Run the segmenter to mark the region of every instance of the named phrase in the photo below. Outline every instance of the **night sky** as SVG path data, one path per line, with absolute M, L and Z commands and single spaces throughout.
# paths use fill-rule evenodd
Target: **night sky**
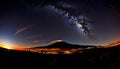
M 12 0 L 14 1 L 10 0 L 8 1 L 4 0 L 4 2 L 1 1 L 0 4 L 0 43 L 6 44 L 12 46 L 26 47 L 43 46 L 50 44 L 51 41 L 56 40 L 62 40 L 72 44 L 87 45 L 105 45 L 110 43 L 114 41 L 116 41 L 120 39 L 120 9 L 119 4 L 117 1 L 113 0 Z M 92 31 L 92 37 L 94 38 L 90 38 L 84 35 L 84 32 L 79 31 L 82 30 L 87 30 L 85 29 L 81 29 L 77 27 L 77 22 L 75 26 L 73 23 L 75 21 L 70 21 L 72 16 L 77 17 L 83 17 L 92 21 L 87 23 L 89 24 L 87 28 L 89 28 L 91 29 L 87 32 Z M 64 14 L 60 14 L 65 11 L 66 13 Z M 67 13 L 69 13 L 70 18 L 68 17 Z

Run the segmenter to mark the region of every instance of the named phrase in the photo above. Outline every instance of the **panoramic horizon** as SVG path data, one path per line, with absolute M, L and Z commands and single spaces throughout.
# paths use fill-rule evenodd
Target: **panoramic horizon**
M 18 0 L 8 1 L 4 0 L 6 1 L 0 1 L 0 9 L 3 11 L 0 11 L 0 45 L 5 45 L 9 47 L 22 48 L 26 48 L 40 46 L 46 46 L 50 44 L 55 41 L 59 40 L 64 41 L 71 44 L 84 45 L 104 46 L 105 46 L 120 40 L 120 26 L 119 21 L 120 23 L 120 17 L 119 8 L 116 1 L 110 0 L 112 1 L 106 0 L 74 0 L 76 1 L 68 0 L 30 0 L 32 1 L 26 0 Z
M 0 65 L 3 66 L 33 67 L 34 65 L 34 68 L 48 68 L 50 67 L 55 68 L 53 67 L 63 68 L 86 69 L 120 69 L 120 2 L 117 0 L 0 0 L 0 54 Z

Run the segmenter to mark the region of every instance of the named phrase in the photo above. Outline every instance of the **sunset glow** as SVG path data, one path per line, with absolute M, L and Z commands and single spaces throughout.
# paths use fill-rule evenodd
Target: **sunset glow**
M 23 47 L 17 46 L 13 46 L 5 44 L 2 44 L 1 42 L 0 47 L 7 49 L 19 50 L 23 50 L 25 48 Z
M 4 44 L 0 44 L 0 47 L 8 49 L 14 49 L 12 47 Z

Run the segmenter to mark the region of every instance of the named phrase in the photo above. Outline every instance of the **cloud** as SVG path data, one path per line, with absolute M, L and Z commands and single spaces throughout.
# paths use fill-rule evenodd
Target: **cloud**
M 52 44 L 59 42 L 62 42 L 64 40 L 53 40 L 49 43 Z
M 38 40 L 34 40 L 36 41 L 33 41 L 33 43 L 37 43 L 41 41 Z
M 29 39 L 39 37 L 42 35 L 32 35 L 34 36 L 30 36 L 23 39 Z
M 15 35 L 19 34 L 27 30 L 32 27 L 34 26 L 32 25 L 28 25 L 30 26 L 23 27 L 19 29 L 15 32 Z

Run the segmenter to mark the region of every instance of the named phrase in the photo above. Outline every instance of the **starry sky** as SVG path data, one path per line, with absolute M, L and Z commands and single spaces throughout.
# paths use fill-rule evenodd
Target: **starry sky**
M 9 1 L 5 0 L 0 2 L 0 43 L 7 44 L 13 46 L 26 47 L 43 46 L 48 45 L 51 41 L 56 40 L 62 40 L 72 44 L 87 45 L 104 45 L 108 44 L 112 42 L 120 39 L 120 9 L 119 2 L 118 2 L 114 0 L 29 0 L 11 0 Z M 88 24 L 90 24 L 90 28 L 93 33 L 94 37 L 94 39 L 88 38 L 82 34 L 79 30 L 82 30 L 75 27 L 70 21 L 71 19 L 61 14 L 61 12 L 63 12 L 66 11 L 72 14 L 69 16 L 74 16 L 78 17 L 81 16 L 86 17 L 92 21 L 93 22 Z

